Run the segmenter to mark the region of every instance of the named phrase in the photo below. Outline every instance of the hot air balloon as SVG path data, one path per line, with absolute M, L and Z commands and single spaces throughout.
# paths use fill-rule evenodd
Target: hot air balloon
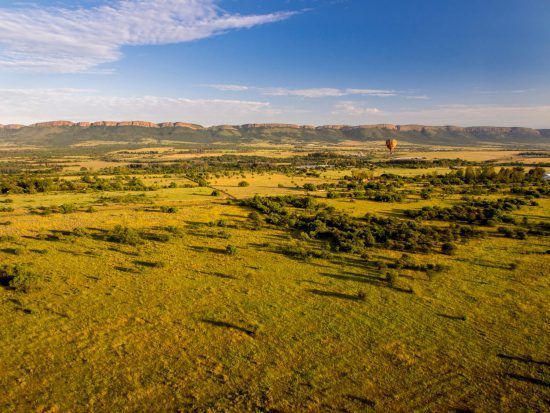
M 394 153 L 393 152 L 397 146 L 397 140 L 395 139 L 390 139 L 386 140 L 386 145 L 390 152 L 390 155 Z

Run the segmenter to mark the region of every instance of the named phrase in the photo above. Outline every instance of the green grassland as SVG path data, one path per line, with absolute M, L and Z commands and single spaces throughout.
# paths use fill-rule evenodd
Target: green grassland
M 18 283 L 0 284 L 0 412 L 239 411 L 381 411 L 548 411 L 550 398 L 549 236 L 530 234 L 526 240 L 503 238 L 490 226 L 487 236 L 458 243 L 455 255 L 412 252 L 408 255 L 417 264 L 436 263 L 445 269 L 434 274 L 403 268 L 392 285 L 375 262 L 392 263 L 404 253 L 379 247 L 367 249 L 366 256 L 327 249 L 322 241 L 300 237 L 291 231 L 262 221 L 254 226 L 248 216 L 253 210 L 234 201 L 260 195 L 312 195 L 319 201 L 359 219 L 367 213 L 404 220 L 404 210 L 433 206 L 450 207 L 463 201 L 458 194 L 435 193 L 429 200 L 408 194 L 401 202 L 377 202 L 369 199 L 327 198 L 326 190 L 304 191 L 304 184 L 331 184 L 352 172 L 343 168 L 310 175 L 246 171 L 209 177 L 208 186 L 198 186 L 190 177 L 180 173 L 140 175 L 144 184 L 156 186 L 154 191 L 61 191 L 1 195 L 11 209 L 0 213 L 0 265 L 26 265 Z M 535 223 L 550 223 L 550 198 L 540 197 L 535 204 L 510 213 Z M 449 172 L 448 168 L 417 169 L 377 168 L 374 179 L 384 173 L 411 176 L 433 172 Z M 320 254 L 304 259 L 284 253 L 287 245 L 304 245 Z M 37 207 L 72 205 L 71 210 L 36 213 Z M 117 225 L 129 229 L 122 239 Z M 491 194 L 484 198 L 496 200 L 503 195 Z M 417 189 L 418 185 L 409 183 L 403 189 Z M 63 178 L 79 180 L 76 174 Z

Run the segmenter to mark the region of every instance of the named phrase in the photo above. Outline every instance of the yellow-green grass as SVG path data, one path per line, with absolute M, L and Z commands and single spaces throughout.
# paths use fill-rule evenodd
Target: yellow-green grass
M 542 411 L 547 408 L 549 347 L 548 296 L 550 262 L 543 253 L 550 248 L 549 239 L 533 237 L 523 241 L 492 237 L 459 245 L 457 256 L 411 254 L 417 262 L 444 264 L 448 269 L 429 280 L 423 272 L 403 271 L 396 288 L 390 288 L 379 271 L 357 256 L 338 254 L 308 262 L 292 259 L 279 252 L 289 241 L 287 232 L 263 226 L 259 231 L 247 228 L 248 209 L 226 203 L 225 199 L 210 196 L 211 188 L 175 188 L 145 193 L 158 205 L 175 205 L 180 208 L 174 215 L 151 210 L 151 205 L 97 205 L 97 212 L 37 216 L 24 213 L 25 205 L 93 204 L 98 196 L 128 193 L 13 195 L 15 211 L 1 215 L 13 225 L 0 226 L 0 235 L 15 235 L 17 239 L 0 243 L 1 263 L 27 263 L 37 278 L 35 288 L 25 294 L 0 287 L 0 367 L 0 411 L 216 411 L 271 410 L 288 411 L 449 411 L 460 409 L 483 411 Z M 62 236 L 56 241 L 36 239 L 37 234 L 81 228 L 111 229 L 118 224 L 162 233 L 165 226 L 178 226 L 184 234 L 165 242 L 148 241 L 135 247 L 87 237 Z M 219 186 L 240 197 L 261 193 L 300 193 L 286 188 L 294 180 L 297 185 L 317 180 L 276 175 L 249 175 L 224 179 Z M 369 211 L 388 214 L 404 205 L 358 201 L 349 203 L 359 215 Z M 517 213 L 548 220 L 549 202 L 541 199 L 539 207 L 526 207 Z M 402 253 L 375 249 L 369 252 L 368 262 L 398 258 Z M 236 255 L 224 254 L 228 243 L 237 247 Z M 248 188 L 236 187 L 240 179 L 252 183 Z M 221 218 L 229 227 L 209 226 Z M 330 203 L 346 205 L 339 198 Z M 410 286 L 415 294 L 402 292 Z

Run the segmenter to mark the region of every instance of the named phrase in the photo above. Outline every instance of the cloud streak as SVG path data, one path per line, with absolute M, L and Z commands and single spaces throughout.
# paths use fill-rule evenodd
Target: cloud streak
M 37 122 L 61 119 L 80 121 L 109 120 L 143 120 L 156 122 L 171 121 L 186 121 L 208 125 L 220 123 L 246 123 L 251 119 L 269 120 L 279 115 L 280 111 L 272 108 L 269 102 L 238 100 L 210 99 L 193 99 L 157 96 L 148 96 L 126 97 L 98 95 L 95 91 L 87 89 L 0 89 L 0 124 L 16 123 L 29 124 Z
M 157 45 L 187 42 L 206 38 L 236 29 L 248 28 L 289 18 L 295 12 L 280 12 L 258 15 L 244 15 L 227 13 L 218 7 L 216 0 L 120 0 L 92 8 L 80 8 L 76 9 L 35 7 L 13 8 L 0 8 L 0 69 L 66 73 L 87 71 L 105 63 L 115 62 L 122 57 L 122 48 L 126 46 Z
M 387 110 L 369 107 L 364 102 L 354 101 L 342 101 L 334 103 L 331 115 L 340 122 L 346 123 L 385 123 L 439 125 L 476 126 L 525 126 L 544 129 L 550 127 L 548 120 L 550 116 L 550 105 L 513 106 L 470 104 L 472 105 L 458 104 L 441 105 L 420 109 L 391 109 Z
M 222 91 L 241 91 L 254 90 L 265 96 L 289 96 L 309 98 L 339 97 L 353 95 L 358 95 L 380 97 L 388 97 L 399 96 L 398 92 L 393 90 L 373 89 L 355 89 L 351 88 L 345 89 L 324 87 L 318 88 L 293 89 L 282 87 L 260 87 L 236 85 L 203 85 Z

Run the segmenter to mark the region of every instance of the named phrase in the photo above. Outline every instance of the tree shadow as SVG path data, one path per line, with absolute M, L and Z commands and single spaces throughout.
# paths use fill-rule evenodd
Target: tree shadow
M 214 272 L 216 273 L 204 273 L 206 274 L 214 276 L 220 278 L 227 279 L 231 279 L 235 280 L 239 278 L 236 277 L 231 275 L 227 275 L 219 272 Z
M 382 279 L 377 277 L 366 275 L 359 275 L 351 273 L 346 273 L 352 275 L 346 275 L 326 273 L 320 273 L 321 276 L 327 277 L 340 280 L 349 281 L 354 281 L 363 283 L 367 283 L 373 285 L 380 286 L 385 281 Z
M 414 292 L 411 287 L 407 288 L 400 287 L 394 284 L 390 284 L 385 278 L 380 278 L 375 276 L 354 274 L 354 273 L 347 272 L 345 273 L 350 275 L 335 274 L 325 273 L 320 273 L 321 277 L 322 276 L 328 277 L 340 280 L 351 281 L 370 284 L 378 287 L 389 288 L 395 291 L 409 294 L 413 294 Z
M 221 248 L 217 248 L 204 246 L 190 246 L 191 249 L 197 252 L 208 252 L 220 254 L 226 254 L 226 250 Z
M 116 266 L 114 268 L 119 271 L 127 273 L 137 274 L 141 272 L 137 269 L 128 267 Z
M 376 402 L 372 400 L 363 397 L 352 395 L 345 395 L 344 397 L 349 400 L 360 403 L 366 407 L 374 408 L 376 406 Z
M 522 381 L 533 384 L 542 386 L 548 388 L 550 388 L 550 382 L 547 382 L 542 380 L 527 376 L 524 376 L 512 373 L 507 373 L 506 376 L 517 380 Z
M 256 333 L 255 331 L 230 323 L 227 322 L 210 319 L 200 319 L 201 322 L 216 326 L 239 331 L 242 332 L 251 337 L 255 337 Z
M 75 256 L 82 256 L 86 255 L 84 253 L 80 253 L 75 251 L 72 251 L 64 249 L 58 249 L 59 252 L 69 254 Z
M 107 250 L 120 253 L 124 255 L 129 256 L 137 257 L 141 254 L 134 252 L 130 252 L 124 251 L 118 248 L 114 247 L 108 247 Z
M 0 249 L 0 253 L 1 252 L 12 255 L 19 255 L 21 254 L 21 250 L 17 248 L 2 248 L 4 249 Z
M 462 321 L 466 321 L 466 316 L 462 315 L 463 316 L 455 316 L 442 313 L 437 313 L 437 315 L 451 320 Z
M 314 289 L 308 289 L 307 291 L 312 294 L 325 297 L 329 297 L 342 299 L 354 301 L 363 301 L 356 295 L 354 295 L 341 293 L 330 291 Z
M 4 287 L 4 288 L 12 290 L 13 289 L 10 285 L 10 282 L 16 277 L 12 276 L 0 276 L 0 287 Z
M 463 262 L 470 265 L 475 265 L 487 268 L 504 269 L 510 270 L 508 269 L 510 269 L 509 265 L 496 263 L 485 260 L 477 259 L 469 260 L 467 259 L 457 258 L 454 260 L 461 262 Z
M 530 356 L 524 357 L 507 355 L 505 354 L 500 353 L 496 355 L 499 358 L 517 361 L 525 363 L 531 363 L 545 366 L 550 367 L 550 362 L 534 360 Z
M 154 262 L 146 261 L 136 260 L 132 262 L 134 263 L 134 264 L 139 266 L 151 268 L 160 268 L 164 266 L 165 265 L 161 262 Z

